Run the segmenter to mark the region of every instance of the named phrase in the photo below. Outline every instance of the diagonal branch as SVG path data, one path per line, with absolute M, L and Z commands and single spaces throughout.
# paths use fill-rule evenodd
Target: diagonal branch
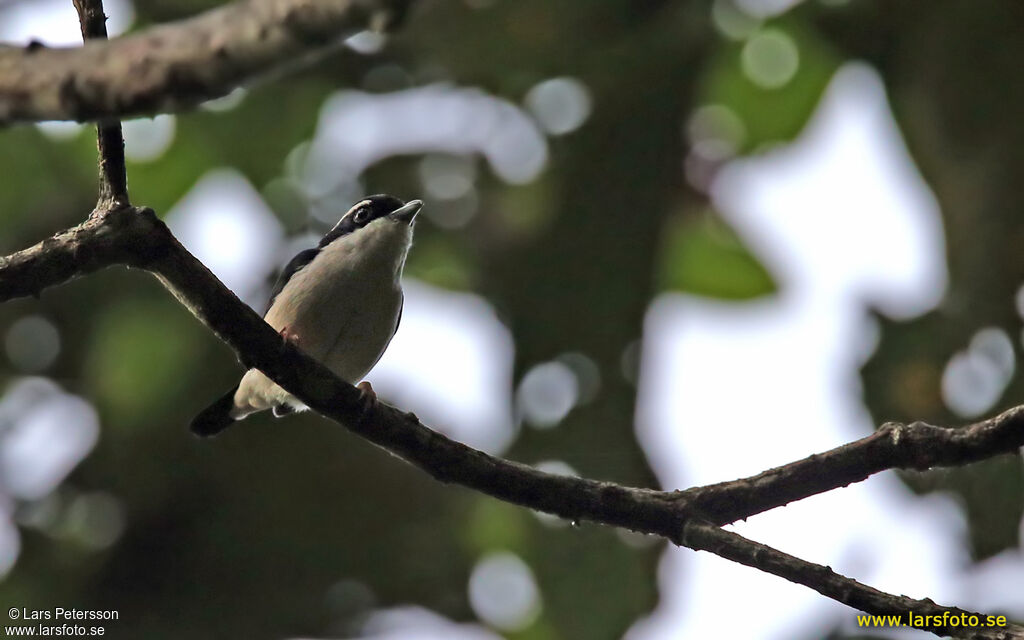
M 664 537 L 676 544 L 707 551 L 810 587 L 826 596 L 875 615 L 902 614 L 959 616 L 963 611 L 889 594 L 707 524 L 706 508 L 717 522 L 751 515 L 786 502 L 853 482 L 882 469 L 902 465 L 912 469 L 934 464 L 956 465 L 1014 450 L 1024 444 L 1020 408 L 965 429 L 951 430 L 916 423 L 908 427 L 887 425 L 876 434 L 828 452 L 747 479 L 679 492 L 665 492 L 544 473 L 528 466 L 477 451 L 427 428 L 413 415 L 381 403 L 367 410 L 360 404 L 358 391 L 285 341 L 181 245 L 151 210 L 125 207 L 94 215 L 86 223 L 8 258 L 0 259 L 0 301 L 33 292 L 108 265 L 121 264 L 147 269 L 156 275 L 194 314 L 235 350 L 246 367 L 258 368 L 313 409 L 420 468 L 439 481 L 462 485 L 508 502 L 573 520 L 587 520 Z M 1024 638 L 1024 628 L 1012 626 L 989 629 L 944 626 L 933 622 L 916 626 L 964 638 Z
M 1024 443 L 1024 407 L 1016 407 L 990 419 L 954 430 L 917 422 L 910 425 L 888 423 L 868 437 L 750 477 L 674 492 L 575 485 L 572 479 L 546 476 L 528 468 L 506 468 L 504 462 L 449 441 L 438 458 L 448 460 L 443 466 L 417 449 L 417 443 L 432 440 L 416 422 L 392 429 L 393 443 L 374 428 L 364 434 L 374 442 L 399 454 L 443 481 L 456 482 L 518 504 L 552 512 L 567 518 L 630 526 L 610 513 L 577 508 L 571 498 L 583 489 L 590 497 L 582 503 L 600 504 L 602 492 L 622 492 L 618 499 L 646 501 L 647 517 L 667 523 L 665 530 L 649 532 L 669 534 L 675 520 L 693 513 L 719 525 L 736 521 L 798 500 L 864 480 L 875 473 L 891 469 L 922 469 L 957 466 L 1003 454 L 1017 454 Z M 0 260 L 0 301 L 41 293 L 44 289 L 110 265 L 146 266 L 162 259 L 172 238 L 151 210 L 118 209 Z M 281 348 L 278 336 L 191 256 L 183 265 L 181 256 L 163 267 L 163 277 L 176 284 L 187 304 L 250 364 L 268 371 Z M 503 493 L 502 473 L 520 471 L 563 512 L 515 500 L 516 491 Z M 291 361 L 294 376 L 300 377 L 314 365 Z M 398 443 L 408 441 L 403 450 Z
M 900 616 L 901 625 L 926 630 L 938 635 L 977 640 L 1019 640 L 1024 637 L 1024 627 L 1007 624 L 1005 618 L 937 605 L 929 599 L 920 600 L 886 593 L 836 573 L 829 567 L 812 563 L 704 522 L 694 519 L 684 525 L 680 544 L 695 550 L 703 550 L 744 565 L 758 569 L 812 589 L 825 596 L 859 610 L 882 616 Z
M 141 99 L 154 100 L 153 107 L 177 106 L 227 92 L 234 84 L 300 53 L 329 49 L 339 35 L 402 14 L 411 0 L 244 0 L 178 23 L 164 25 L 112 42 L 90 42 L 83 48 L 60 50 L 0 50 L 0 123 L 16 103 L 31 111 L 48 102 L 45 74 L 61 72 L 73 87 L 88 87 L 88 92 L 66 91 L 62 108 L 85 96 L 92 114 L 131 112 Z M 845 486 L 887 469 L 924 469 L 936 466 L 957 466 L 999 454 L 1014 453 L 1024 444 L 1024 410 L 1015 409 L 990 420 L 954 430 L 917 423 L 905 425 L 888 424 L 866 438 L 748 478 L 661 495 L 669 503 L 663 507 L 679 513 L 696 513 L 717 525 L 734 521 L 822 492 Z M 112 123 L 99 125 L 101 189 L 97 213 L 103 220 L 92 220 L 32 247 L 0 260 L 0 301 L 31 294 L 110 264 L 140 265 L 166 249 L 167 241 L 153 241 L 158 223 L 151 212 L 133 219 L 128 213 L 148 211 L 128 208 L 121 135 Z M 85 36 L 106 32 L 100 0 L 73 0 L 83 17 L 82 29 Z M 252 352 L 239 342 L 232 342 L 230 326 L 217 333 L 243 354 Z M 38 64 L 41 76 L 23 77 Z M 201 74 L 203 82 L 182 81 Z
M 350 402 L 359 395 L 351 386 L 336 380 L 322 365 L 284 347 L 280 338 L 259 316 L 242 303 L 178 243 L 150 209 L 115 209 L 31 247 L 0 260 L 0 301 L 40 293 L 43 289 L 113 264 L 147 268 L 157 274 L 191 310 L 237 352 L 246 365 L 259 368 L 322 413 L 346 423 L 352 430 L 420 467 L 439 480 L 461 484 L 499 498 L 574 520 L 591 520 L 671 537 L 679 522 L 692 515 L 723 525 L 814 495 L 854 483 L 887 469 L 919 469 L 962 465 L 1003 454 L 1017 454 L 1024 443 L 1024 407 L 1013 408 L 993 418 L 954 430 L 917 422 L 907 426 L 889 423 L 865 438 L 747 478 L 673 492 L 662 492 L 550 475 L 478 452 L 424 428 L 415 418 L 384 407 L 386 428 L 366 424 Z M 523 484 L 510 487 L 505 477 L 514 476 Z M 315 390 L 322 395 L 317 400 L 307 395 Z
M 108 42 L 91 42 L 77 48 L 46 48 L 35 43 L 26 47 L 0 46 L 0 123 L 49 120 L 94 120 L 181 110 L 218 97 L 273 70 L 331 51 L 347 36 L 365 29 L 384 29 L 403 17 L 410 0 L 240 0 L 189 19 L 157 26 Z

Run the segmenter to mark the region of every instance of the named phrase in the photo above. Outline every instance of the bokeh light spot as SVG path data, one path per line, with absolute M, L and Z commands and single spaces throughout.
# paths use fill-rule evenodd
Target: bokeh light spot
M 579 473 L 570 465 L 566 462 L 561 460 L 546 460 L 537 463 L 535 466 L 538 470 L 555 475 L 565 476 L 578 477 Z
M 591 111 L 591 97 L 586 85 L 574 78 L 562 77 L 542 81 L 530 89 L 525 98 L 525 104 L 547 133 L 554 135 L 563 135 L 577 129 L 585 122 Z
M 557 361 L 567 366 L 575 376 L 578 387 L 576 405 L 584 405 L 594 400 L 600 391 L 601 383 L 601 375 L 599 366 L 591 357 L 579 352 L 569 352 L 558 356 Z
M 460 154 L 479 153 L 486 157 L 495 175 L 507 183 L 524 184 L 534 180 L 545 166 L 547 159 L 547 141 L 536 122 L 517 106 L 478 90 L 436 84 L 382 94 L 353 91 L 341 91 L 328 98 L 322 107 L 316 134 L 302 167 L 301 181 L 309 196 L 315 199 L 333 191 L 339 185 L 355 182 L 367 168 L 385 158 L 426 152 Z
M 68 508 L 65 525 L 67 534 L 84 547 L 95 550 L 107 549 L 116 542 L 123 532 L 125 525 L 124 509 L 120 501 L 109 493 L 98 491 L 78 495 Z
M 362 582 L 354 579 L 342 579 L 331 586 L 325 594 L 325 604 L 334 621 L 331 630 L 341 635 L 348 636 L 350 631 L 347 627 L 354 620 L 358 620 L 367 616 L 376 604 L 377 600 L 375 595 L 371 588 Z
M 374 611 L 367 618 L 361 629 L 362 633 L 361 638 L 380 640 L 500 640 L 499 636 L 478 624 L 456 623 L 441 616 L 435 612 L 418 606 L 403 606 Z
M 952 411 L 965 418 L 975 417 L 990 409 L 999 399 L 1012 378 L 1015 367 L 1015 358 L 1012 341 L 1002 329 L 986 328 L 977 332 L 970 342 L 967 350 L 956 353 L 949 361 L 944 371 L 941 384 L 943 400 Z
M 635 385 L 639 375 L 640 366 L 641 350 L 640 340 L 629 343 L 624 349 L 620 358 L 620 370 L 625 380 Z
M 733 0 L 715 0 L 711 9 L 712 21 L 717 31 L 729 38 L 735 40 L 743 40 L 750 36 L 760 25 L 760 20 L 751 16 L 736 6 Z
M 383 33 L 379 31 L 364 30 L 351 36 L 344 41 L 344 45 L 348 48 L 362 55 L 370 55 L 378 53 L 383 49 L 387 42 L 387 36 Z
M 6 333 L 5 347 L 8 358 L 13 366 L 23 372 L 32 373 L 43 371 L 53 364 L 60 352 L 61 345 L 59 332 L 51 322 L 42 316 L 32 315 L 21 318 L 13 323 Z
M 726 106 L 717 104 L 711 104 L 698 107 L 688 120 L 686 128 L 687 137 L 695 152 L 712 160 L 721 160 L 735 155 L 742 146 L 746 136 L 746 127 L 735 111 Z
M 481 620 L 501 630 L 512 631 L 524 629 L 534 622 L 541 610 L 540 594 L 531 570 L 518 556 L 508 551 L 488 555 L 481 559 L 474 568 L 469 581 L 469 600 L 474 611 Z
M 747 14 L 756 18 L 764 19 L 779 15 L 787 11 L 803 0 L 735 0 L 736 4 L 740 10 Z
M 576 404 L 579 396 L 579 388 L 576 377 L 571 369 L 563 362 L 553 361 L 540 364 L 529 370 L 523 377 L 517 391 L 517 407 L 526 421 L 532 426 L 539 428 L 549 428 L 558 424 Z
M 427 154 L 419 164 L 419 175 L 425 189 L 430 196 L 440 199 L 449 200 L 461 198 L 473 190 L 476 177 L 476 166 L 471 157 L 443 154 Z
M 1015 298 L 1015 303 L 1016 309 L 1019 315 L 1024 319 L 1024 284 L 1019 288 Z
M 8 518 L 0 518 L 0 577 L 4 576 L 13 568 L 21 549 L 21 544 L 20 533 L 17 526 Z
M 26 44 L 33 39 L 52 47 L 81 45 L 82 38 L 77 13 L 72 3 L 64 0 L 33 0 L 29 2 L 0 2 L 0 40 L 5 43 Z M 128 29 L 134 21 L 135 13 L 133 3 L 129 0 L 104 0 L 104 12 L 108 17 L 106 26 L 109 37 L 114 38 Z
M 0 424 L 8 425 L 0 444 L 0 482 L 9 494 L 27 500 L 36 500 L 52 492 L 93 447 L 99 435 L 99 422 L 96 410 L 82 398 L 65 393 L 49 380 L 38 378 L 27 378 L 14 383 L 6 392 L 0 405 Z
M 741 62 L 744 73 L 754 84 L 767 89 L 777 89 L 787 84 L 795 75 L 799 67 L 799 51 L 793 39 L 786 33 L 777 29 L 765 29 L 750 38 L 743 48 L 741 55 Z
M 141 163 L 154 161 L 162 156 L 170 146 L 173 141 L 176 127 L 176 121 L 173 115 L 162 114 L 152 118 L 141 118 L 124 121 L 122 125 L 124 140 L 124 150 L 126 159 Z
M 75 139 L 83 129 L 85 125 L 71 121 L 46 121 L 39 122 L 35 125 L 45 136 L 54 141 L 60 142 Z
M 211 171 L 204 175 L 167 215 L 167 222 L 173 233 L 230 288 L 246 300 L 257 306 L 266 302 L 261 298 L 248 300 L 265 282 L 267 274 L 275 267 L 274 258 L 283 234 L 280 222 L 248 181 L 235 170 L 220 169 Z

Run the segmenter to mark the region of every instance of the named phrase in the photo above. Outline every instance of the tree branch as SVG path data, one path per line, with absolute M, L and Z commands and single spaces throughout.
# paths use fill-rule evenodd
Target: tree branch
M 127 207 L 104 211 L 99 209 L 85 222 L 25 249 L 0 259 L 0 301 L 27 296 L 38 296 L 45 289 L 112 265 L 137 266 L 140 254 L 162 250 L 151 241 L 152 236 L 144 231 L 143 225 L 158 222 L 151 210 Z M 145 247 L 131 245 L 136 241 L 145 243 Z M 136 219 L 136 213 L 146 214 Z
M 891 469 L 926 470 L 931 468 L 960 466 L 1003 454 L 1019 455 L 1024 443 L 1024 406 L 1017 406 L 989 419 L 959 428 L 945 428 L 918 422 L 907 425 L 892 422 L 886 423 L 874 433 L 857 441 L 742 479 L 689 489 L 678 493 L 677 497 L 712 522 L 724 525 L 814 495 L 859 482 L 876 473 Z
M 705 522 L 694 519 L 684 525 L 680 544 L 695 550 L 703 550 L 744 565 L 758 569 L 812 589 L 825 596 L 859 610 L 882 616 L 900 616 L 902 625 L 922 629 L 938 635 L 977 640 L 1011 640 L 1024 638 L 1024 628 L 1015 625 L 993 626 L 997 617 L 938 605 L 928 599 L 921 600 L 886 593 L 836 573 L 829 567 L 811 563 Z
M 345 37 L 361 30 L 388 28 L 403 16 L 410 0 L 241 0 L 188 19 L 149 28 L 141 32 L 106 42 L 89 42 L 78 48 L 47 48 L 34 44 L 27 47 L 0 46 L 0 125 L 22 121 L 62 120 L 91 120 L 153 114 L 190 108 L 203 101 L 216 98 L 277 68 L 333 50 Z
M 711 552 L 810 587 L 831 598 L 873 614 L 960 615 L 963 611 L 881 592 L 807 562 L 702 523 L 708 520 L 719 523 L 760 512 L 787 502 L 853 482 L 890 467 L 924 468 L 931 464 L 960 464 L 1014 450 L 1024 443 L 1021 407 L 964 429 L 950 430 L 917 423 L 908 427 L 890 424 L 866 439 L 745 479 L 676 493 L 636 488 L 588 479 L 554 475 L 472 449 L 424 426 L 414 415 L 380 403 L 364 412 L 357 389 L 334 376 L 326 367 L 297 350 L 232 293 L 176 240 L 151 210 L 126 207 L 95 215 L 82 225 L 0 261 L 0 301 L 27 294 L 113 263 L 149 269 L 202 321 L 234 349 L 246 367 L 257 367 L 316 411 L 418 467 L 439 481 L 461 485 L 505 501 L 575 521 L 586 520 L 664 537 L 677 544 Z M 1024 628 L 980 629 L 929 626 L 929 630 L 966 638 L 1024 638 Z
M 907 426 L 889 423 L 867 438 L 746 479 L 676 492 L 664 492 L 547 473 L 475 450 L 428 429 L 413 415 L 380 403 L 365 409 L 358 391 L 283 339 L 182 246 L 150 209 L 129 206 L 120 123 L 99 123 L 100 197 L 95 212 L 82 224 L 0 261 L 0 301 L 39 293 L 46 288 L 114 264 L 147 269 L 238 354 L 245 366 L 258 368 L 313 409 L 415 465 L 442 482 L 460 484 L 509 502 L 573 520 L 587 520 L 661 536 L 677 544 L 709 552 L 809 587 L 830 598 L 875 615 L 918 615 L 905 623 L 940 634 L 991 640 L 1024 638 L 1022 627 L 988 628 L 949 623 L 950 618 L 986 620 L 985 616 L 880 591 L 708 523 L 722 524 L 863 479 L 883 469 L 958 465 L 1016 450 L 1024 444 L 1024 407 L 955 431 L 918 423 Z M 89 43 L 72 59 L 63 51 L 0 51 L 0 120 L 71 117 L 84 119 L 181 106 L 218 95 L 267 66 L 299 54 L 328 48 L 340 31 L 381 14 L 382 7 L 404 7 L 406 1 L 250 0 L 109 44 Z M 102 0 L 75 0 L 85 38 L 105 36 Z M 55 75 L 62 78 L 56 99 L 42 88 Z M 22 75 L 36 63 L 42 84 Z
M 97 210 L 115 208 L 129 205 L 124 150 L 124 143 L 120 120 L 97 123 L 97 140 L 99 155 L 99 193 Z M 107 40 L 106 17 L 101 0 L 73 0 L 79 19 L 84 42 L 92 39 Z

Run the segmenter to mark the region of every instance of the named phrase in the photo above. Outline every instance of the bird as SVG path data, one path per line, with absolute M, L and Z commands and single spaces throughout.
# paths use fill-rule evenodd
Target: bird
M 353 384 L 367 374 L 382 356 L 400 324 L 404 303 L 400 277 L 412 242 L 414 223 L 423 203 L 416 199 L 405 202 L 394 196 L 379 194 L 369 196 L 355 203 L 323 237 L 316 247 L 301 251 L 286 265 L 272 290 L 264 320 L 295 346 L 325 365 L 341 379 Z M 195 417 L 190 426 L 193 433 L 203 437 L 216 435 L 235 422 L 257 412 L 271 410 L 276 418 L 307 409 L 303 403 L 256 369 L 249 369 L 239 383 Z M 358 385 L 365 401 L 372 403 L 376 397 L 367 381 Z

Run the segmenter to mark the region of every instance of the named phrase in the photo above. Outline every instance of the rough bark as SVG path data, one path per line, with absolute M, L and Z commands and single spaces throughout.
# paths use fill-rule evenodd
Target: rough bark
M 201 102 L 221 96 L 272 71 L 332 50 L 347 36 L 366 29 L 384 29 L 395 23 L 404 13 L 409 0 L 241 0 L 182 21 L 153 27 L 112 41 L 91 41 L 75 48 L 49 48 L 34 42 L 26 47 L 0 46 L 0 124 L 24 121 L 63 120 L 86 121 L 167 112 L 190 108 Z M 88 21 L 90 30 L 101 21 Z

